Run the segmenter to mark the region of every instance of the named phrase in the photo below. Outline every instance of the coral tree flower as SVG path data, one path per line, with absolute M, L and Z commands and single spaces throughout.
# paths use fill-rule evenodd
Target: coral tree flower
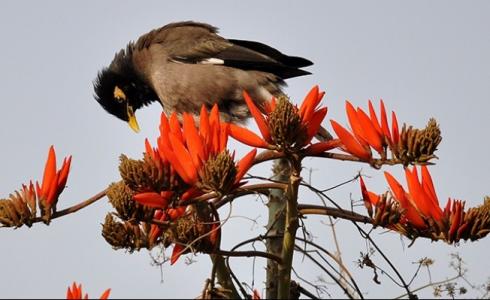
M 408 189 L 406 189 L 388 172 L 384 173 L 394 199 L 399 203 L 402 210 L 402 218 L 399 222 L 403 225 L 409 225 L 414 228 L 428 233 L 428 235 L 435 239 L 443 239 L 450 243 L 459 241 L 461 238 L 468 239 L 477 239 L 483 237 L 489 232 L 487 219 L 489 214 L 485 203 L 482 207 L 472 208 L 467 212 L 464 211 L 465 202 L 458 200 L 453 200 L 449 199 L 444 209 L 441 209 L 431 176 L 427 167 L 422 165 L 419 173 L 417 167 L 409 168 L 405 168 L 405 176 Z M 373 206 L 376 206 L 380 196 L 368 191 L 363 181 L 361 179 L 361 189 L 364 201 L 368 210 Z
M 220 121 L 218 108 L 215 104 L 209 113 L 203 105 L 199 118 L 199 124 L 196 124 L 194 116 L 185 112 L 182 116 L 182 125 L 174 112 L 169 118 L 165 114 L 161 114 L 160 135 L 157 140 L 157 147 L 153 148 L 147 139 L 145 143 L 146 153 L 160 170 L 166 170 L 170 179 L 178 185 L 168 184 L 172 188 L 156 191 L 143 187 L 141 191 L 132 196 L 134 200 L 141 204 L 155 209 L 153 220 L 167 222 L 189 222 L 195 209 L 192 205 L 186 205 L 186 201 L 202 195 L 211 191 L 218 193 L 226 193 L 242 184 L 241 180 L 253 163 L 257 150 L 253 149 L 238 162 L 234 162 L 234 153 L 230 154 L 227 148 L 229 132 L 229 124 Z M 173 265 L 183 253 L 187 253 L 190 248 L 185 246 L 188 241 L 175 238 L 174 243 L 174 248 L 170 261 Z M 163 233 L 164 228 L 152 223 L 148 237 L 150 244 L 154 243 Z M 211 229 L 208 239 L 211 245 L 216 245 L 219 228 Z
M 390 187 L 392 196 L 400 205 L 403 211 L 404 218 L 401 222 L 407 222 L 419 229 L 424 229 L 428 226 L 426 220 L 431 219 L 439 223 L 442 218 L 442 211 L 440 207 L 431 176 L 426 166 L 422 166 L 421 171 L 422 175 L 420 179 L 416 167 L 411 168 L 405 168 L 405 172 L 408 189 L 407 192 L 400 183 L 388 172 L 384 172 L 387 181 Z M 377 205 L 377 195 L 368 191 L 365 186 L 363 181 L 361 181 L 361 189 L 363 194 L 364 202 L 368 202 L 373 205 Z
M 71 156 L 64 158 L 61 168 L 57 171 L 56 164 L 56 156 L 55 151 L 52 145 L 49 150 L 48 157 L 45 166 L 43 179 L 41 185 L 36 181 L 36 190 L 37 196 L 41 203 L 44 207 L 49 208 L 56 204 L 59 196 L 65 188 L 69 173 L 71 162 Z
M 291 134 L 291 136 L 298 136 L 302 138 L 293 141 L 289 141 L 289 144 L 298 143 L 294 148 L 299 149 L 309 145 L 305 151 L 308 154 L 314 155 L 334 148 L 340 145 L 337 141 L 322 142 L 310 145 L 312 138 L 317 134 L 324 119 L 328 111 L 327 107 L 319 107 L 321 101 L 325 93 L 319 91 L 318 86 L 314 86 L 306 96 L 299 109 L 294 106 L 294 112 L 296 118 L 289 116 L 289 119 L 280 125 L 288 127 L 288 121 L 295 121 L 297 117 L 299 120 L 299 126 L 291 126 L 304 132 Z M 272 98 L 270 102 L 266 103 L 261 111 L 245 90 L 243 94 L 246 103 L 258 127 L 262 137 L 261 137 L 249 130 L 238 125 L 230 124 L 230 135 L 235 139 L 245 144 L 255 147 L 274 150 L 281 149 L 281 145 L 277 144 L 277 140 L 283 140 L 283 138 L 275 136 L 273 120 L 275 116 L 273 116 L 279 108 L 276 98 Z
M 86 292 L 83 296 L 82 285 L 80 284 L 77 285 L 74 281 L 71 287 L 69 286 L 67 290 L 66 299 L 89 299 L 89 297 L 87 293 Z M 103 300 L 108 299 L 111 289 L 106 289 L 100 297 L 99 299 Z
M 364 161 L 369 161 L 372 157 L 371 147 L 383 157 L 385 157 L 386 147 L 388 146 L 392 149 L 398 142 L 400 136 L 396 114 L 392 111 L 392 129 L 389 128 L 384 103 L 381 99 L 380 103 L 381 119 L 378 119 L 371 101 L 369 101 L 369 115 L 360 108 L 356 108 L 348 101 L 346 101 L 346 111 L 352 133 L 335 121 L 331 119 L 331 124 L 335 132 L 343 144 L 345 151 L 359 158 Z
M 195 185 L 202 180 L 202 171 L 208 161 L 216 157 L 226 150 L 229 133 L 229 124 L 220 121 L 219 112 L 216 104 L 209 114 L 204 105 L 201 110 L 199 126 L 196 126 L 193 116 L 187 113 L 183 113 L 183 125 L 178 122 L 176 113 L 172 114 L 168 120 L 164 113 L 161 118 L 160 135 L 158 139 L 158 151 L 163 161 L 169 161 L 172 166 L 182 179 L 191 186 Z M 237 185 L 251 166 L 257 150 L 253 149 L 241 160 L 235 165 L 237 172 L 233 183 Z

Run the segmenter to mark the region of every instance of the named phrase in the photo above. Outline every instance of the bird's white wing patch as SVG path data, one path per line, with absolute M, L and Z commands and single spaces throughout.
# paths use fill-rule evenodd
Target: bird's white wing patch
M 203 64 L 209 64 L 218 65 L 222 65 L 224 64 L 224 60 L 216 58 L 209 58 L 202 60 L 198 63 Z

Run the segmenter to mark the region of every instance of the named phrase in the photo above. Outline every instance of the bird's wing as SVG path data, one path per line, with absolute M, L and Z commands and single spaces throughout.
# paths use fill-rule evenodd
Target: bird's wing
M 284 79 L 297 76 L 305 75 L 310 73 L 299 68 L 311 65 L 310 61 L 300 57 L 288 56 L 273 48 L 264 44 L 251 41 L 226 39 L 218 35 L 216 28 L 206 24 L 191 22 L 182 22 L 180 23 L 173 23 L 152 31 L 139 39 L 136 44 L 140 47 L 149 47 L 153 44 L 160 44 L 159 50 L 171 60 L 182 63 L 203 64 L 217 64 L 247 70 L 253 70 L 262 71 L 274 74 Z

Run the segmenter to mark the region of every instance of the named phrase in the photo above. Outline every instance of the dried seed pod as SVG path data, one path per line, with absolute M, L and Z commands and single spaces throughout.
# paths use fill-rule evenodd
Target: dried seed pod
M 307 130 L 303 125 L 297 109 L 289 100 L 286 96 L 280 96 L 278 99 L 275 110 L 269 115 L 269 123 L 272 141 L 278 146 L 280 150 L 287 152 L 293 152 L 301 148 L 305 145 L 307 137 Z
M 32 226 L 32 222 L 36 215 L 36 210 L 37 200 L 32 183 L 29 186 L 23 185 L 21 191 L 16 191 L 12 194 L 9 195 L 9 199 L 4 199 L 0 200 L 0 222 L 3 226 L 10 227 L 20 227 L 23 225 Z
M 191 252 L 189 251 L 208 253 L 214 249 L 215 245 L 211 240 L 210 236 L 213 229 L 214 219 L 211 214 L 209 209 L 206 204 L 200 204 L 193 206 L 191 211 L 185 215 L 177 219 L 173 225 L 165 231 L 165 237 L 166 243 L 177 243 L 190 246 L 188 248 L 184 253 Z
M 170 189 L 173 176 L 170 176 L 170 171 L 169 166 L 162 165 L 159 167 L 150 156 L 146 155 L 143 160 L 137 160 L 131 159 L 124 155 L 121 155 L 119 169 L 123 181 L 135 192 L 154 191 L 158 192 Z
M 228 150 L 226 150 L 213 157 L 209 158 L 204 166 L 200 171 L 200 175 L 201 181 L 198 187 L 205 192 L 209 192 L 213 191 L 219 194 L 225 194 L 229 192 L 233 186 L 236 177 L 237 171 L 234 161 Z
M 142 205 L 133 200 L 134 192 L 122 181 L 110 184 L 107 190 L 107 196 L 109 199 L 109 201 L 116 210 L 119 217 L 123 220 L 135 220 L 142 221 L 149 220 L 153 217 L 154 209 L 149 208 Z
M 472 240 L 472 241 L 480 239 L 486 236 L 490 231 L 490 200 L 489 196 L 484 198 L 484 203 L 480 206 L 471 208 L 465 213 L 461 223 L 460 230 L 459 234 L 461 239 L 467 240 L 468 239 Z
M 403 125 L 398 144 L 396 146 L 396 150 L 392 153 L 406 165 L 413 163 L 424 163 L 435 157 L 434 153 L 442 139 L 439 127 L 435 119 L 431 118 L 425 128 L 421 130 L 420 129 L 416 129 L 411 126 L 407 128 L 406 124 Z
M 133 224 L 127 221 L 123 222 L 119 222 L 115 219 L 113 215 L 109 213 L 106 216 L 105 221 L 102 228 L 102 235 L 109 244 L 116 250 L 121 249 L 125 249 L 131 252 L 138 251 L 142 248 L 148 248 L 148 240 L 146 235 L 138 224 Z
M 374 207 L 373 226 L 390 227 L 391 225 L 399 223 L 401 218 L 401 209 L 397 201 L 394 201 L 392 197 L 388 197 L 387 193 L 381 195 L 378 201 Z

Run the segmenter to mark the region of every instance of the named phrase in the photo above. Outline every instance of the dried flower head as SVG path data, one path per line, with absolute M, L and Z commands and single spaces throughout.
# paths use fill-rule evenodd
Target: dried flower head
M 149 155 L 145 155 L 144 160 L 137 160 L 131 159 L 124 155 L 121 155 L 119 168 L 122 179 L 128 186 L 132 190 L 136 192 L 153 191 L 159 192 L 163 190 L 170 190 L 177 178 L 171 174 L 168 164 L 159 166 Z
M 277 103 L 275 109 L 269 114 L 269 127 L 271 136 L 273 143 L 277 146 L 279 151 L 293 152 L 303 147 L 306 143 L 308 137 L 306 128 L 303 124 L 297 108 L 289 100 L 286 96 L 277 97 Z
M 424 129 L 416 129 L 411 126 L 407 127 L 404 123 L 400 137 L 400 139 L 396 147 L 395 153 L 398 158 L 403 161 L 405 165 L 412 163 L 424 163 L 435 157 L 434 153 L 442 139 L 440 129 L 435 119 L 431 118 Z
M 138 251 L 142 248 L 149 248 L 148 239 L 144 229 L 141 228 L 139 224 L 134 224 L 127 221 L 121 222 L 117 221 L 111 213 L 106 215 L 105 221 L 102 228 L 102 235 L 109 244 L 116 250 L 121 249 L 125 249 L 131 252 Z
M 110 184 L 107 190 L 107 196 L 109 199 L 109 201 L 116 210 L 119 217 L 123 220 L 148 220 L 152 218 L 154 209 L 149 208 L 133 200 L 134 192 L 122 181 Z
M 30 186 L 23 185 L 21 191 L 16 191 L 12 194 L 10 194 L 8 199 L 0 199 L 0 223 L 6 227 L 20 227 L 23 225 L 32 226 L 33 219 L 36 217 L 36 212 L 37 198 L 34 190 L 34 186 L 31 181 Z
M 402 210 L 398 202 L 392 198 L 391 194 L 387 193 L 383 193 L 385 194 L 381 194 L 377 202 L 374 207 L 373 222 L 373 226 L 389 227 L 392 225 L 399 223 L 402 216 Z
M 205 192 L 209 192 L 213 191 L 221 194 L 225 194 L 232 189 L 236 179 L 237 171 L 233 157 L 227 149 L 208 159 L 205 163 L 203 167 L 199 172 L 200 181 L 198 185 L 201 190 Z
M 215 224 L 216 222 L 210 212 L 210 209 L 204 204 L 200 204 L 193 207 L 188 213 L 177 219 L 173 225 L 164 232 L 166 242 L 176 243 L 175 244 L 187 246 L 187 249 L 181 251 L 179 255 L 191 252 L 198 252 L 209 253 L 215 248 L 215 235 L 217 231 Z

